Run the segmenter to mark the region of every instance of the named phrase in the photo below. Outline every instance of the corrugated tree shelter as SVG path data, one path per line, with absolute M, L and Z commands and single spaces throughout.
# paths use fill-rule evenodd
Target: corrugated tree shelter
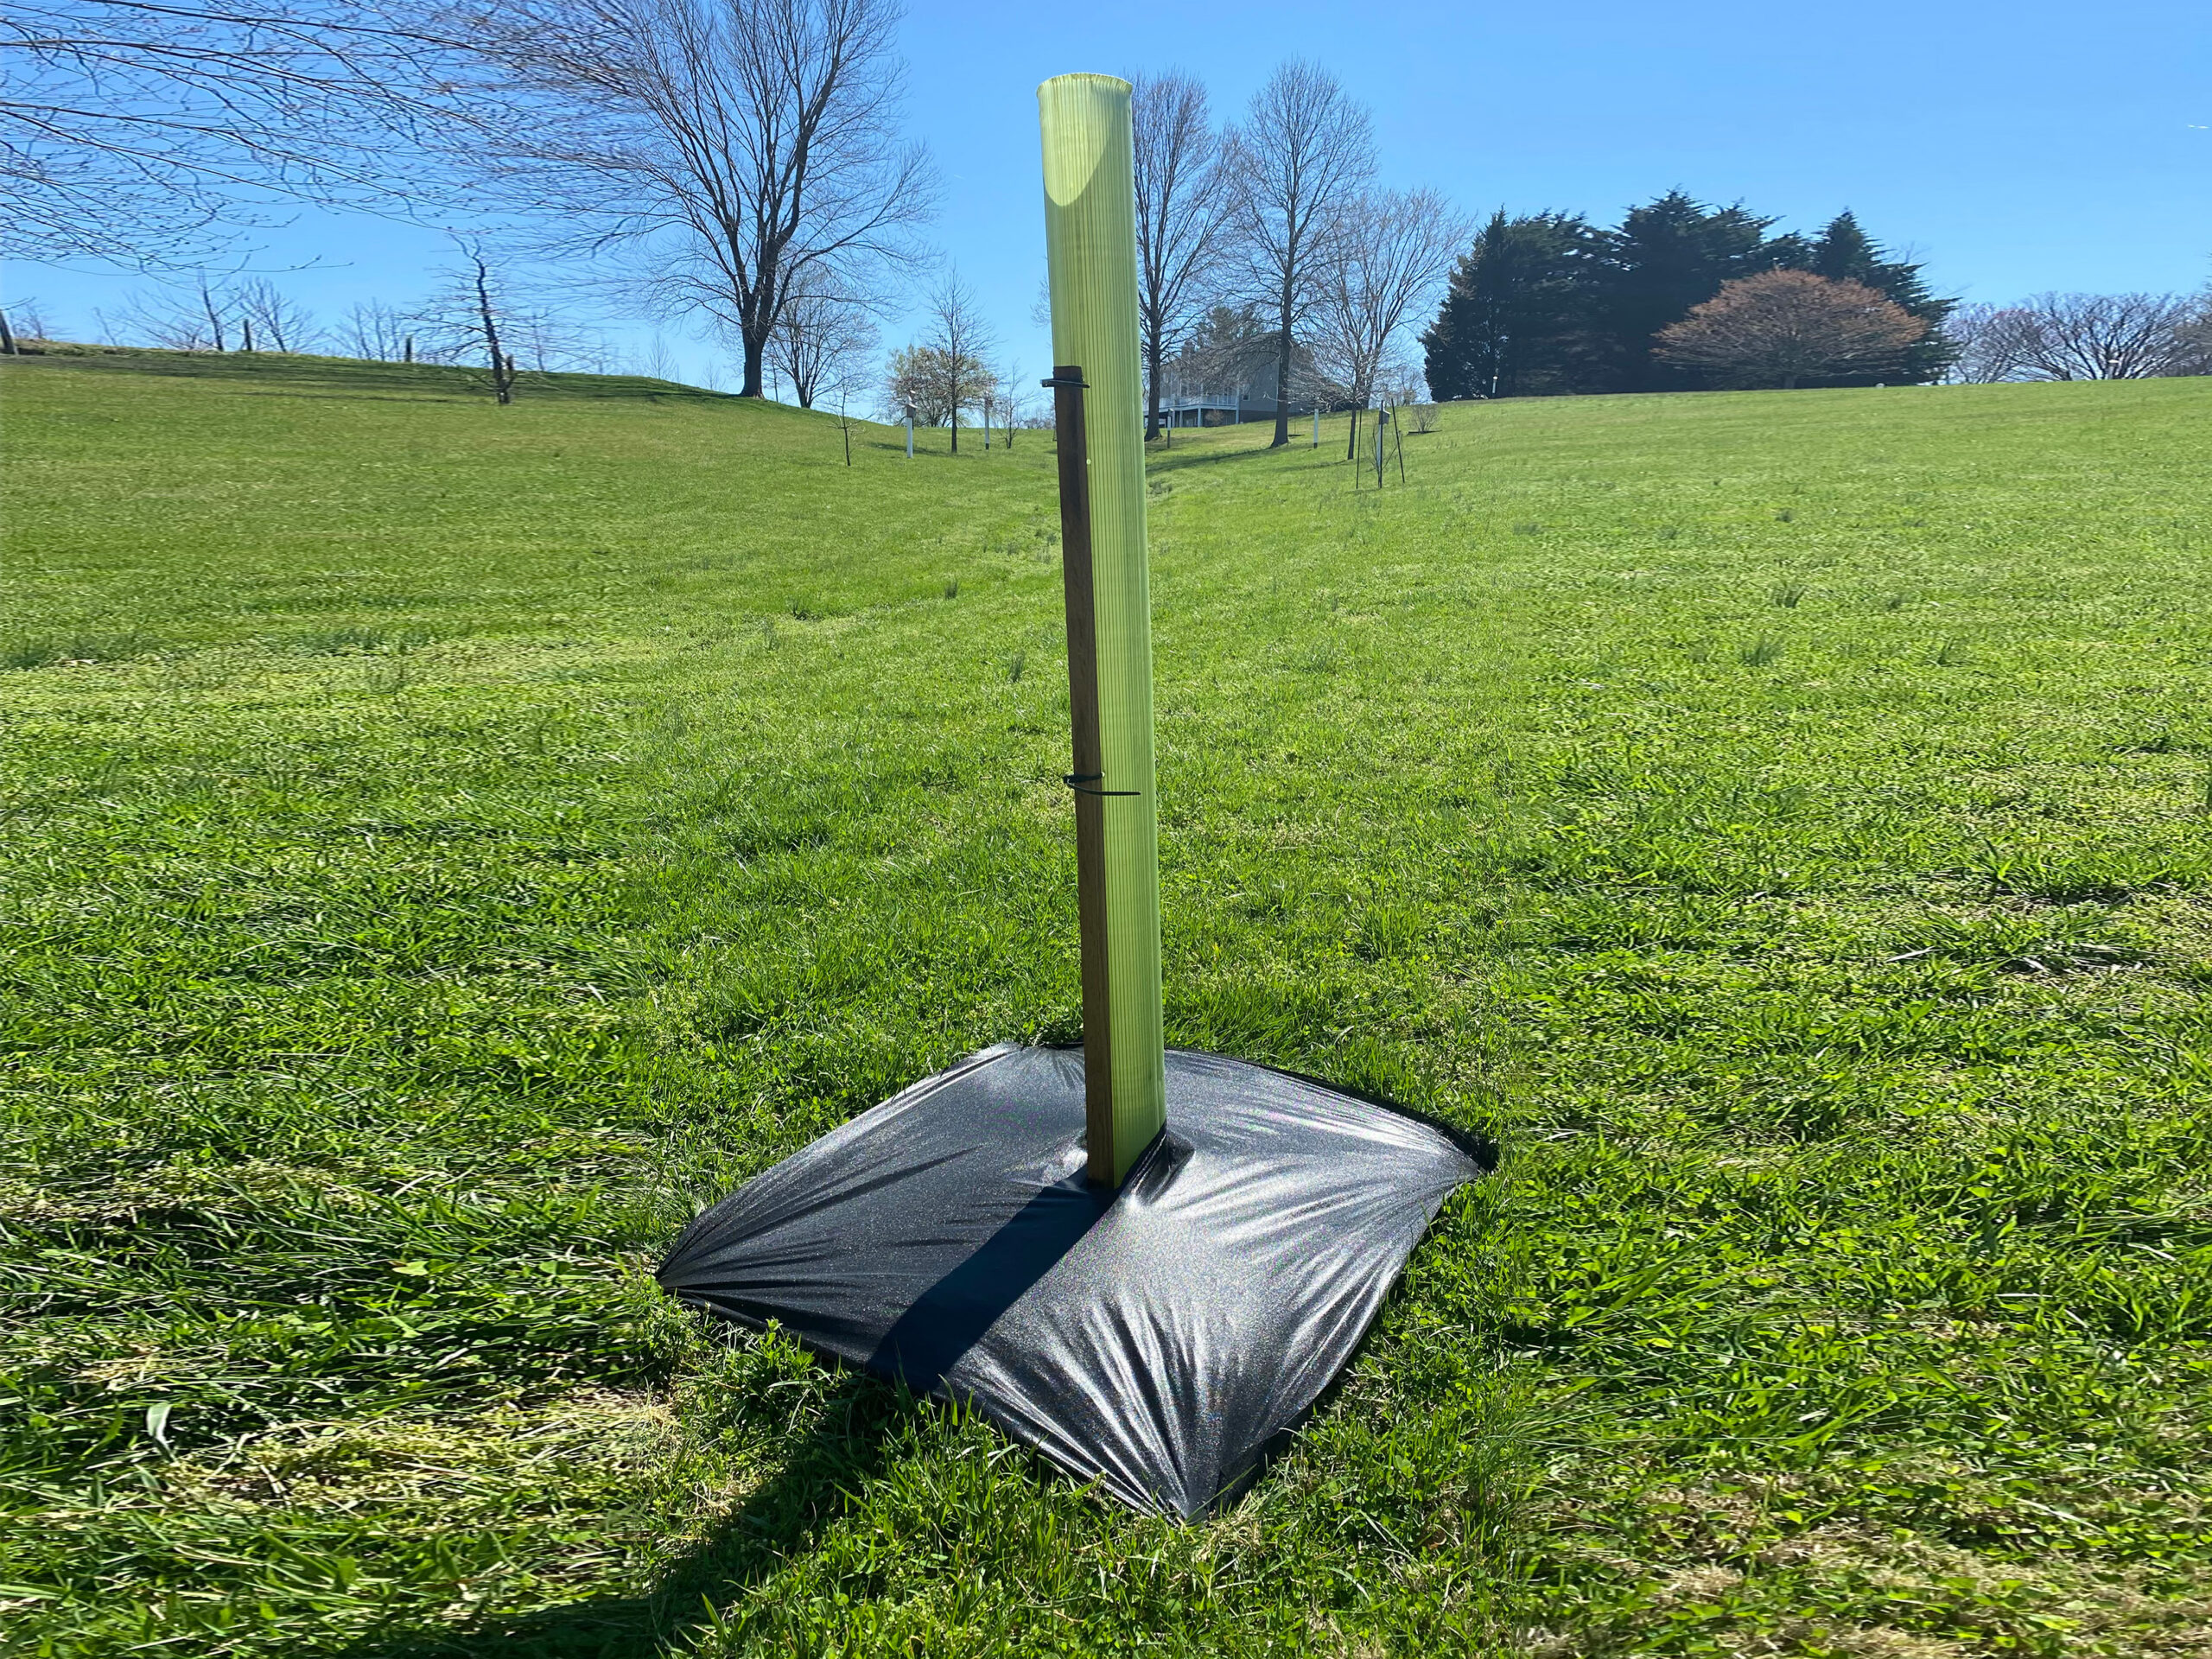
M 1093 1179 L 1116 1185 L 1165 1122 L 1154 727 L 1130 84 L 1112 77 L 1078 73 L 1050 79 L 1039 89 L 1057 404 L 1080 399 L 1080 454 L 1062 443 L 1064 542 L 1068 553 L 1071 665 L 1084 653 L 1077 563 L 1087 554 L 1090 646 L 1096 670 L 1096 767 L 1079 753 L 1071 782 L 1080 817 L 1096 817 L 1099 868 L 1078 876 L 1103 891 L 1102 986 L 1085 981 L 1086 1048 L 1104 1031 L 1106 1054 L 1092 1059 Z M 1068 537 L 1071 481 L 1087 501 L 1087 549 Z M 1081 685 L 1075 698 L 1078 746 L 1084 742 Z
M 922 1079 L 759 1175 L 691 1224 L 659 1269 L 660 1283 L 687 1303 L 747 1325 L 777 1325 L 813 1349 L 931 1395 L 962 1401 L 1077 1478 L 1130 1504 L 1190 1518 L 1242 1489 L 1347 1364 L 1439 1206 L 1488 1166 L 1487 1150 L 1446 1128 L 1309 1078 L 1221 1057 L 1164 1049 L 1129 84 L 1109 77 L 1073 74 L 1040 87 L 1068 639 L 1084 1042 L 1079 1050 L 1000 1046 Z

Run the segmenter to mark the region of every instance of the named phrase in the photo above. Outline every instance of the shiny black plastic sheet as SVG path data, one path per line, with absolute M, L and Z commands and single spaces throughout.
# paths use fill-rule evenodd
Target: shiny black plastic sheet
M 1271 1069 L 1185 1051 L 1167 1053 L 1167 1125 L 1116 1194 L 1085 1184 L 1082 1051 L 1009 1046 L 988 1050 L 912 1086 L 773 1166 L 692 1223 L 659 1270 L 660 1284 L 685 1302 L 758 1326 L 772 1320 L 807 1346 L 975 1408 L 1067 1470 L 1135 1506 L 1192 1517 L 1239 1487 L 1348 1361 L 1424 1230 L 1452 1191 L 1484 1172 L 1481 1148 L 1429 1122 Z

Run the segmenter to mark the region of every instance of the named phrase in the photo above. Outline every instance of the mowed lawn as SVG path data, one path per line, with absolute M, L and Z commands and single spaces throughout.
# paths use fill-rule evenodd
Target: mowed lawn
M 834 421 L 639 381 L 562 378 L 497 410 L 454 371 L 143 357 L 4 362 L 8 550 L 0 569 L 0 1651 L 57 1655 L 1262 1654 L 2212 1656 L 2212 380 L 1584 399 L 1450 407 L 1376 494 L 1325 442 L 1268 454 L 1258 428 L 1177 438 L 1151 483 L 1169 1039 L 1376 1090 L 1495 1139 L 1502 1173 L 1446 1208 L 1343 1384 L 1242 1503 L 1189 1529 L 1116 1509 L 961 1414 L 676 1313 L 651 1284 L 656 1255 L 696 1208 L 904 1084 L 983 1045 L 1079 1030 L 1057 525 L 1047 434 L 987 454 L 861 428 L 849 469 Z

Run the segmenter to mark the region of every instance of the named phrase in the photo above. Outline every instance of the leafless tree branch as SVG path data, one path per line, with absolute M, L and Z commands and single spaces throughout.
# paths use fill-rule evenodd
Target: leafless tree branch
M 1325 359 L 1349 402 L 1357 409 L 1368 406 L 1391 359 L 1392 349 L 1408 317 L 1423 309 L 1441 287 L 1471 230 L 1438 192 L 1383 190 L 1360 196 L 1344 213 L 1338 257 L 1330 270 L 1319 313 Z
M 1205 311 L 1212 296 L 1208 289 L 1226 240 L 1229 175 L 1222 165 L 1222 148 L 1209 123 L 1205 91 L 1193 78 L 1173 72 L 1135 79 L 1132 102 L 1141 346 L 1147 383 L 1147 442 L 1159 435 L 1162 365 Z
M 2204 322 L 2202 302 L 2175 295 L 2044 293 L 2008 308 L 2010 350 L 2018 361 L 2014 377 L 2059 380 L 2139 378 L 2199 372 L 2191 365 L 2203 359 L 2192 332 Z
M 825 392 L 844 386 L 857 377 L 861 359 L 874 349 L 878 332 L 867 303 L 832 285 L 831 276 L 817 270 L 801 278 L 787 294 L 785 306 L 772 334 L 767 349 L 771 365 L 790 385 L 802 408 L 812 409 Z
M 904 69 L 895 50 L 895 0 L 486 0 L 472 30 L 504 73 L 503 96 L 534 108 L 531 120 L 499 136 L 487 150 L 493 177 L 510 200 L 572 227 L 556 246 L 635 255 L 649 300 L 665 314 L 702 309 L 737 337 L 743 352 L 742 395 L 760 396 L 770 340 L 792 292 L 812 278 L 853 294 L 868 293 L 870 268 L 917 258 L 912 232 L 934 206 L 933 172 L 925 153 L 897 137 Z
M 1277 330 L 1277 410 L 1273 446 L 1287 444 L 1294 333 L 1326 292 L 1326 276 L 1338 251 L 1345 212 L 1374 169 L 1370 117 L 1346 97 L 1333 75 L 1309 62 L 1292 61 L 1279 67 L 1253 99 L 1243 121 L 1229 135 L 1230 167 L 1236 183 L 1235 225 L 1243 284 L 1251 297 L 1268 305 Z
M 203 260 L 280 195 L 352 202 L 391 211 L 435 193 L 419 159 L 426 134 L 469 116 L 454 92 L 468 80 L 469 43 L 410 10 L 415 0 L 290 0 L 281 8 L 210 0 L 168 6 L 137 0 L 23 0 L 0 15 L 0 246 L 15 257 L 97 260 L 169 270 Z

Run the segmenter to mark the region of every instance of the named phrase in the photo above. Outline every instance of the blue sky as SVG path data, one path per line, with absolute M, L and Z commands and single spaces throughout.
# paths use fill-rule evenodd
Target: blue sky
M 1217 116 L 1233 114 L 1283 57 L 1319 59 L 1373 111 L 1385 181 L 1440 187 L 1470 213 L 1562 207 L 1607 218 L 1674 186 L 1812 227 L 1847 205 L 1878 238 L 1923 258 L 1941 290 L 1997 301 L 2045 289 L 2190 290 L 2212 279 L 2212 28 L 2202 1 L 1860 0 L 1851 5 L 1783 7 L 1768 0 L 1681 0 L 1675 5 L 1575 0 L 1509 10 L 1465 4 L 1244 3 L 1101 8 L 916 0 L 904 29 L 911 69 L 909 128 L 934 151 L 945 188 L 932 239 L 977 289 L 1010 356 L 1041 373 L 1046 346 L 1029 315 L 1043 265 L 1034 84 L 1057 72 L 1185 68 L 1209 85 Z M 410 299 L 442 257 L 438 238 L 372 219 L 309 213 L 260 240 L 259 267 L 313 266 L 281 277 L 304 302 L 333 315 L 359 298 Z M 7 291 L 36 294 L 51 320 L 80 331 L 141 281 L 124 274 L 15 269 Z M 714 373 L 712 348 L 683 339 L 681 325 L 624 325 L 627 340 L 660 333 L 694 378 Z M 908 336 L 904 319 L 885 331 L 893 344 Z

